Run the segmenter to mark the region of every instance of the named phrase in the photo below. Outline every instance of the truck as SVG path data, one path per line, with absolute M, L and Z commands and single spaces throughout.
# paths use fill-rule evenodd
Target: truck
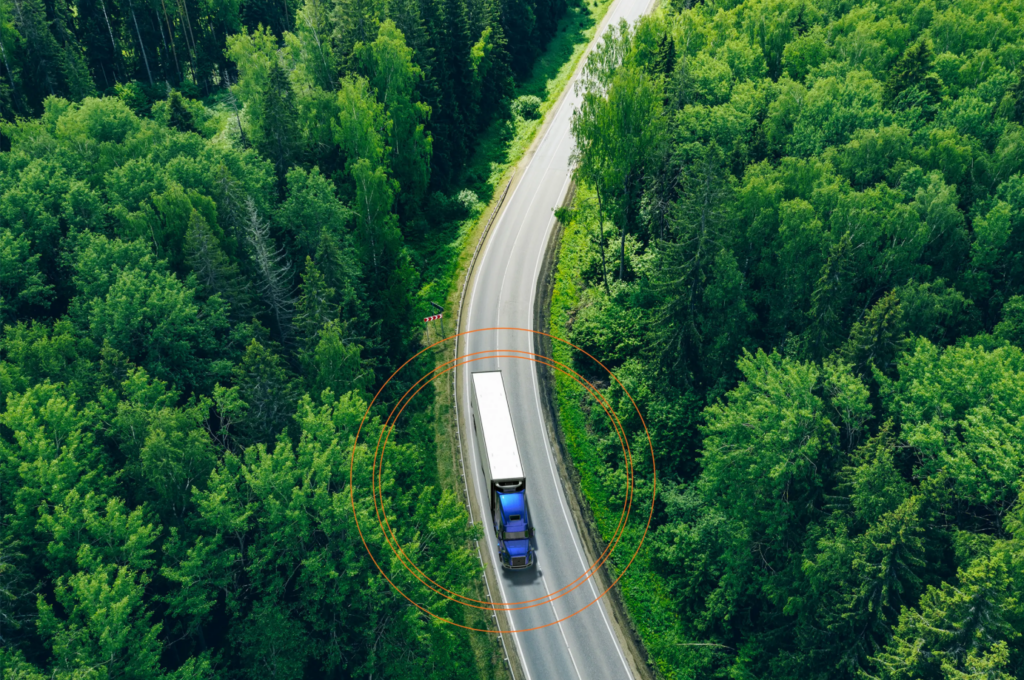
M 498 542 L 499 557 L 504 568 L 525 569 L 535 564 L 535 558 L 530 539 L 533 535 L 526 499 L 526 481 L 501 372 L 497 370 L 471 373 L 472 393 L 471 400 L 473 433 L 481 459 L 489 502 L 491 520 Z

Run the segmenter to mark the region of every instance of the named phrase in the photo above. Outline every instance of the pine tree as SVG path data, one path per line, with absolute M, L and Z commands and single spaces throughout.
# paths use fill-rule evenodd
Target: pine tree
M 808 314 L 811 323 L 808 329 L 809 347 L 813 358 L 819 359 L 827 355 L 834 348 L 845 320 L 845 303 L 854 287 L 852 254 L 853 248 L 850 232 L 845 232 L 838 242 L 831 246 L 828 259 L 822 267 L 818 281 L 812 295 L 812 306 Z
M 193 208 L 185 236 L 184 249 L 186 262 L 196 275 L 199 283 L 208 295 L 220 294 L 236 308 L 245 307 L 243 293 L 238 284 L 238 266 L 230 260 L 221 247 L 218 239 L 201 213 Z
M 485 27 L 479 41 L 474 45 L 471 55 L 474 63 L 475 75 L 479 89 L 479 127 L 483 127 L 496 117 L 504 114 L 514 93 L 514 81 L 507 41 L 500 19 L 500 8 L 494 0 L 487 0 L 484 13 Z
M 431 175 L 435 184 L 445 186 L 452 182 L 468 154 L 469 128 L 477 117 L 473 105 L 473 82 L 469 55 L 472 42 L 467 32 L 465 3 L 461 0 L 427 0 L 424 4 L 427 24 L 435 60 L 433 76 L 439 91 L 436 101 L 430 103 L 433 110 L 431 118 L 434 149 Z
M 41 0 L 18 0 L 15 4 L 15 24 L 25 41 L 26 58 L 25 62 L 27 67 L 23 81 L 30 90 L 30 101 L 37 102 L 49 95 L 61 94 L 61 49 L 50 30 L 45 6 Z
M 254 339 L 247 348 L 241 362 L 234 370 L 234 382 L 239 390 L 238 395 L 246 406 L 244 419 L 239 425 L 246 443 L 269 442 L 286 427 L 295 408 L 296 400 L 295 381 L 280 356 Z
M 172 90 L 168 97 L 169 113 L 169 126 L 182 132 L 198 132 L 195 126 L 194 118 L 192 114 L 186 107 L 182 96 L 179 92 Z
M 1013 120 L 1024 124 L 1024 62 L 1017 67 L 1015 75 L 1015 80 L 1011 86 L 1008 93 L 1011 98 L 1013 108 L 1012 113 Z
M 290 267 L 283 250 L 277 247 L 270 235 L 268 225 L 259 214 L 255 201 L 251 197 L 247 197 L 244 204 L 245 220 L 243 227 L 244 236 L 257 281 L 257 291 L 261 300 L 267 306 L 280 338 L 287 338 L 290 334 L 290 323 L 294 307 Z
M 909 47 L 891 68 L 885 84 L 884 97 L 887 105 L 893 108 L 909 108 L 915 106 L 919 106 L 930 115 L 941 100 L 942 83 L 933 71 L 933 54 L 931 48 L 926 40 L 922 39 Z
M 903 312 L 897 292 L 891 291 L 873 305 L 864 318 L 854 324 L 847 340 L 839 351 L 843 359 L 865 374 L 870 374 L 870 366 L 875 366 L 884 373 L 889 374 L 894 370 L 896 359 L 901 351 L 907 347 L 906 326 L 903 320 Z
M 385 11 L 382 0 L 334 0 L 334 8 L 332 14 L 333 23 L 335 27 L 333 37 L 336 48 L 336 53 L 341 59 L 343 63 L 347 61 L 357 43 L 368 43 L 376 36 L 380 22 Z
M 60 64 L 66 92 L 74 101 L 96 94 L 96 89 L 82 49 L 69 24 L 71 19 L 66 0 L 54 0 L 53 8 L 54 18 L 51 26 L 60 47 Z
M 662 74 L 666 79 L 672 76 L 675 68 L 676 57 L 675 40 L 670 34 L 666 33 L 662 37 L 659 42 L 654 64 L 656 73 Z
M 271 67 L 267 85 L 260 107 L 260 137 L 258 147 L 273 163 L 279 179 L 283 182 L 286 172 L 301 153 L 301 138 L 298 127 L 298 112 L 296 107 L 294 94 L 286 73 L 276 61 Z
M 296 305 L 294 324 L 298 338 L 307 352 L 315 342 L 318 333 L 325 324 L 338 316 L 338 307 L 334 302 L 335 290 L 327 285 L 325 278 L 312 259 L 307 256 L 305 263 L 305 270 L 302 275 L 302 282 L 299 287 L 299 295 Z

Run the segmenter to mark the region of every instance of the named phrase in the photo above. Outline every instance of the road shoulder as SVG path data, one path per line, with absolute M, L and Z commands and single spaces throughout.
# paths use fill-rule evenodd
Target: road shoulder
M 536 362 L 537 377 L 540 387 L 544 419 L 564 493 L 589 562 L 594 563 L 607 547 L 595 528 L 595 522 L 580 488 L 578 473 L 570 458 L 559 420 L 555 390 L 554 371 L 549 367 Z M 605 604 L 621 647 L 636 679 L 654 680 L 655 676 L 648 662 L 648 655 L 628 616 L 618 586 L 610 589 L 599 604 Z M 557 219 L 548 239 L 535 290 L 533 328 L 547 334 L 551 333 L 551 303 L 560 252 L 561 238 L 564 227 Z M 534 334 L 534 352 L 548 358 L 553 355 L 552 340 L 547 336 Z M 613 580 L 606 567 L 602 566 L 593 576 L 598 593 L 605 591 Z M 564 198 L 563 207 L 571 204 L 575 193 L 574 183 Z

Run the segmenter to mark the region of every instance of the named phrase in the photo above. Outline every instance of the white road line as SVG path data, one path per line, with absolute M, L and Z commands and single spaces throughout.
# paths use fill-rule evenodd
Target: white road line
M 575 104 L 576 97 L 574 88 L 586 58 L 593 47 L 594 43 L 591 43 L 586 52 L 577 69 L 567 86 L 571 89 L 558 104 L 554 111 L 549 112 L 552 117 L 548 128 L 535 148 L 533 156 L 520 176 L 524 178 L 529 175 L 529 172 L 534 162 L 540 154 L 540 150 L 544 147 L 547 140 L 559 117 L 562 113 L 567 103 Z M 496 578 L 499 591 L 505 603 L 509 601 L 505 591 L 500 572 L 500 563 L 495 553 L 494 548 L 489 540 L 487 540 L 488 548 L 488 552 L 492 559 L 492 563 L 496 569 Z M 573 544 L 582 563 L 585 564 L 579 547 L 576 542 L 578 540 L 576 534 L 574 533 L 575 527 L 569 519 L 566 509 L 564 500 L 558 492 L 560 485 L 556 483 L 556 493 L 559 497 L 559 501 L 562 506 L 563 514 L 569 527 Z M 472 320 L 473 312 L 473 301 L 475 300 L 481 276 L 475 276 L 470 297 L 468 301 L 468 308 L 466 318 L 466 330 L 473 330 Z M 628 675 L 632 677 L 621 651 L 618 639 L 614 634 L 606 617 L 600 602 L 598 602 L 598 607 L 601 611 L 618 653 L 626 669 Z M 476 463 L 471 465 L 474 474 L 478 482 L 481 481 L 482 473 L 479 464 L 479 454 L 476 450 L 476 442 L 472 441 L 471 447 Z M 582 678 L 579 670 L 561 625 L 559 622 L 559 628 L 571 660 L 578 677 Z M 609 10 L 594 36 L 597 37 L 602 33 L 602 29 L 606 30 L 607 26 L 611 24 L 614 13 L 609 7 Z M 498 233 L 502 226 L 505 217 L 508 211 L 503 209 L 502 212 L 488 237 L 489 238 Z M 558 477 L 553 467 L 552 458 L 552 452 L 545 436 L 545 446 L 548 456 L 548 461 L 552 471 L 553 478 L 557 481 Z M 532 680 L 524 654 L 520 653 L 520 660 L 525 674 L 528 680 Z M 520 181 L 512 193 L 507 199 L 506 206 L 511 205 L 515 198 L 520 187 L 524 182 Z M 482 518 L 488 514 L 480 504 L 481 502 L 480 493 L 482 486 L 478 485 L 477 503 L 481 510 L 481 514 Z M 463 371 L 464 396 L 470 387 L 468 377 L 468 372 Z M 534 287 L 534 292 L 531 296 L 530 305 L 530 323 L 532 324 L 535 291 Z M 535 370 L 533 377 L 535 395 L 539 397 L 539 387 L 536 376 Z M 519 641 L 518 635 L 514 630 L 511 634 L 515 642 L 518 649 L 523 649 Z M 500 318 L 500 299 L 503 292 L 504 285 L 499 290 L 499 303 L 498 314 Z M 535 400 L 538 409 L 538 413 L 543 423 L 543 417 L 540 411 L 539 398 Z M 512 248 L 513 251 L 523 230 L 521 227 Z M 550 591 L 543 576 L 541 576 L 545 590 Z M 566 133 L 563 134 L 555 148 L 557 149 L 560 145 Z M 538 264 L 535 268 L 534 283 L 536 282 L 536 272 L 539 268 L 539 259 Z M 546 233 L 550 238 L 550 227 L 551 223 L 549 222 Z M 552 609 L 555 614 L 556 620 L 558 617 L 557 612 L 554 608 L 554 604 L 552 602 Z M 559 195 L 560 197 L 564 194 L 565 186 L 564 184 Z M 508 614 L 510 623 L 512 620 L 512 613 L 511 610 Z M 478 272 L 472 271 L 467 274 L 473 276 Z M 488 254 L 485 251 L 483 260 L 487 259 Z M 510 262 L 506 261 L 506 273 Z M 553 157 L 548 164 L 549 168 L 554 159 Z M 467 337 L 466 347 L 469 348 L 469 343 Z M 527 209 L 527 213 L 532 205 L 532 200 L 530 205 Z M 591 584 L 592 589 L 596 595 L 593 584 Z M 543 174 L 547 174 L 547 167 Z M 543 257 L 543 249 L 540 256 Z M 501 281 L 504 283 L 504 275 Z M 617 5 L 615 10 L 619 9 Z M 625 9 L 622 14 L 625 15 Z M 483 263 L 477 262 L 478 265 Z
M 578 538 L 574 530 L 575 526 L 569 518 L 566 505 L 561 493 L 557 493 L 558 498 L 570 530 L 573 545 L 584 569 L 586 568 L 587 563 L 582 554 L 580 545 L 577 544 Z M 595 605 L 601 613 L 602 617 L 612 639 L 618 642 L 618 638 L 612 629 L 591 577 L 587 579 L 596 600 Z M 540 406 L 540 389 L 536 371 L 531 371 L 536 397 L 535 401 L 540 422 L 545 422 Z M 553 465 L 553 454 L 547 437 L 543 437 L 548 461 L 553 476 L 557 481 L 559 477 Z M 621 645 L 616 643 L 615 647 L 627 673 L 628 677 L 632 678 L 632 674 L 621 650 Z M 536 264 L 532 280 L 536 282 L 545 248 L 541 252 Z M 571 178 L 571 175 L 566 181 L 559 193 L 559 201 L 564 200 L 564 194 Z M 530 306 L 530 318 L 533 318 L 536 288 L 535 287 Z M 548 223 L 549 230 L 552 223 Z M 556 219 L 552 216 L 552 222 Z
M 499 289 L 497 313 L 497 322 L 499 327 L 502 325 L 500 320 L 502 312 L 501 304 L 504 291 L 504 287 L 507 277 L 508 270 L 513 260 L 512 255 L 515 251 L 520 238 L 527 230 L 521 222 L 519 230 L 513 243 L 509 251 L 509 256 L 506 261 L 504 270 L 501 278 L 502 284 Z M 556 159 L 554 154 L 542 172 L 541 179 L 545 177 Z M 538 197 L 536 192 L 524 212 L 524 216 L 528 215 Z M 569 131 L 565 131 L 559 139 L 555 148 L 557 149 L 565 138 Z M 501 349 L 500 340 L 501 330 L 496 331 L 497 345 L 497 349 Z M 551 223 L 549 222 L 545 233 L 549 233 Z M 529 322 L 532 326 L 532 310 L 529 318 Z M 535 278 L 531 281 L 535 283 Z
M 576 672 L 578 678 L 582 680 L 582 676 L 576 663 L 562 626 L 562 622 L 559 621 L 557 625 L 562 636 L 565 644 L 569 653 L 570 659 Z M 555 620 L 557 621 L 560 618 L 554 605 L 554 601 L 550 602 Z M 551 590 L 547 584 L 545 578 L 541 574 L 541 580 L 545 589 L 550 594 Z
M 483 539 L 488 546 L 488 551 L 492 559 L 496 574 L 496 580 L 503 603 L 510 602 L 504 590 L 501 575 L 501 564 L 495 553 L 490 540 L 490 534 L 488 530 L 494 531 L 489 523 L 483 522 L 483 517 L 489 517 L 489 508 L 480 508 L 488 512 L 482 512 L 481 522 L 485 528 L 485 538 Z M 511 611 L 506 610 L 509 622 L 513 624 L 511 634 L 518 649 L 522 650 L 512 618 Z M 522 667 L 527 680 L 531 680 L 531 678 L 524 654 L 520 653 L 519 656 Z M 479 458 L 479 454 L 476 450 L 476 443 L 474 437 L 468 437 L 472 442 L 473 453 Z M 478 475 L 478 482 L 486 480 L 480 480 L 480 476 Z M 478 487 L 482 488 L 483 484 Z

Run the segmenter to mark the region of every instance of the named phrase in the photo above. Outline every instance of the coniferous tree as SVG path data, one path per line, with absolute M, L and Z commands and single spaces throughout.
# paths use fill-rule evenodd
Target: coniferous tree
M 670 35 L 666 33 L 659 39 L 658 47 L 654 63 L 654 68 L 655 72 L 663 75 L 666 79 L 670 78 L 675 69 L 676 59 L 675 39 Z
M 294 378 L 279 355 L 254 339 L 247 347 L 241 361 L 233 370 L 233 382 L 238 388 L 238 396 L 246 406 L 244 419 L 240 424 L 243 440 L 250 444 L 258 442 L 269 443 L 286 427 L 294 411 L 297 392 Z
M 922 38 L 909 47 L 891 68 L 885 83 L 884 95 L 888 105 L 894 108 L 906 108 L 918 106 L 927 114 L 931 114 L 941 99 L 941 82 L 933 70 L 933 55 L 929 43 Z
M 294 323 L 297 336 L 307 352 L 311 349 L 318 333 L 327 322 L 337 319 L 338 307 L 334 302 L 335 290 L 327 285 L 325 278 L 311 258 L 307 256 L 295 308 Z
M 185 261 L 195 274 L 200 285 L 208 295 L 219 294 L 232 303 L 234 310 L 238 311 L 246 306 L 246 300 L 240 284 L 238 267 L 224 252 L 218 239 L 201 213 L 194 209 L 191 213 L 184 243 Z
M 431 174 L 434 184 L 445 186 L 454 180 L 467 154 L 468 131 L 476 119 L 469 54 L 473 42 L 469 37 L 464 0 L 429 0 L 425 5 L 428 10 L 425 19 L 432 42 L 431 46 L 435 59 L 433 76 L 439 92 L 436 104 L 432 102 L 432 130 L 435 146 L 433 161 L 434 168 Z
M 294 308 L 293 291 L 291 284 L 291 269 L 285 252 L 273 242 L 267 222 L 261 217 L 255 202 L 251 197 L 247 197 L 244 203 L 244 216 L 243 233 L 257 284 L 256 289 L 257 298 L 267 307 L 279 337 L 286 338 L 290 336 L 291 329 L 290 324 Z
M 385 14 L 385 6 L 383 0 L 335 0 L 332 16 L 334 27 L 333 39 L 336 46 L 336 52 L 346 64 L 356 44 L 371 42 L 377 34 L 378 28 Z
M 26 63 L 27 68 L 24 72 L 24 82 L 29 92 L 30 100 L 34 102 L 41 102 L 45 96 L 60 94 L 62 88 L 61 57 L 61 50 L 49 27 L 45 6 L 42 0 L 19 0 L 15 5 L 15 24 L 25 41 Z
M 172 90 L 168 97 L 169 117 L 168 124 L 169 126 L 182 132 L 197 132 L 193 115 L 186 107 L 183 98 L 179 92 Z
M 514 80 L 507 42 L 500 18 L 500 8 L 496 0 L 488 0 L 485 4 L 484 18 L 485 26 L 478 40 L 471 51 L 475 80 L 478 88 L 479 126 L 485 126 L 496 117 L 504 114 L 514 93 Z
M 1009 94 L 1011 98 L 1013 120 L 1024 124 L 1024 64 L 1020 64 L 1017 68 L 1014 81 L 1010 89 Z
M 64 87 L 71 99 L 76 100 L 95 94 L 96 89 L 84 55 L 78 40 L 73 32 L 70 24 L 72 20 L 66 0 L 54 0 L 53 7 L 54 18 L 51 25 L 53 33 L 60 47 L 60 65 L 63 73 Z
M 301 139 L 297 125 L 298 115 L 290 82 L 281 66 L 275 60 L 270 69 L 266 86 L 260 104 L 260 123 L 258 147 L 273 163 L 279 179 L 283 183 L 285 174 L 301 153 Z

